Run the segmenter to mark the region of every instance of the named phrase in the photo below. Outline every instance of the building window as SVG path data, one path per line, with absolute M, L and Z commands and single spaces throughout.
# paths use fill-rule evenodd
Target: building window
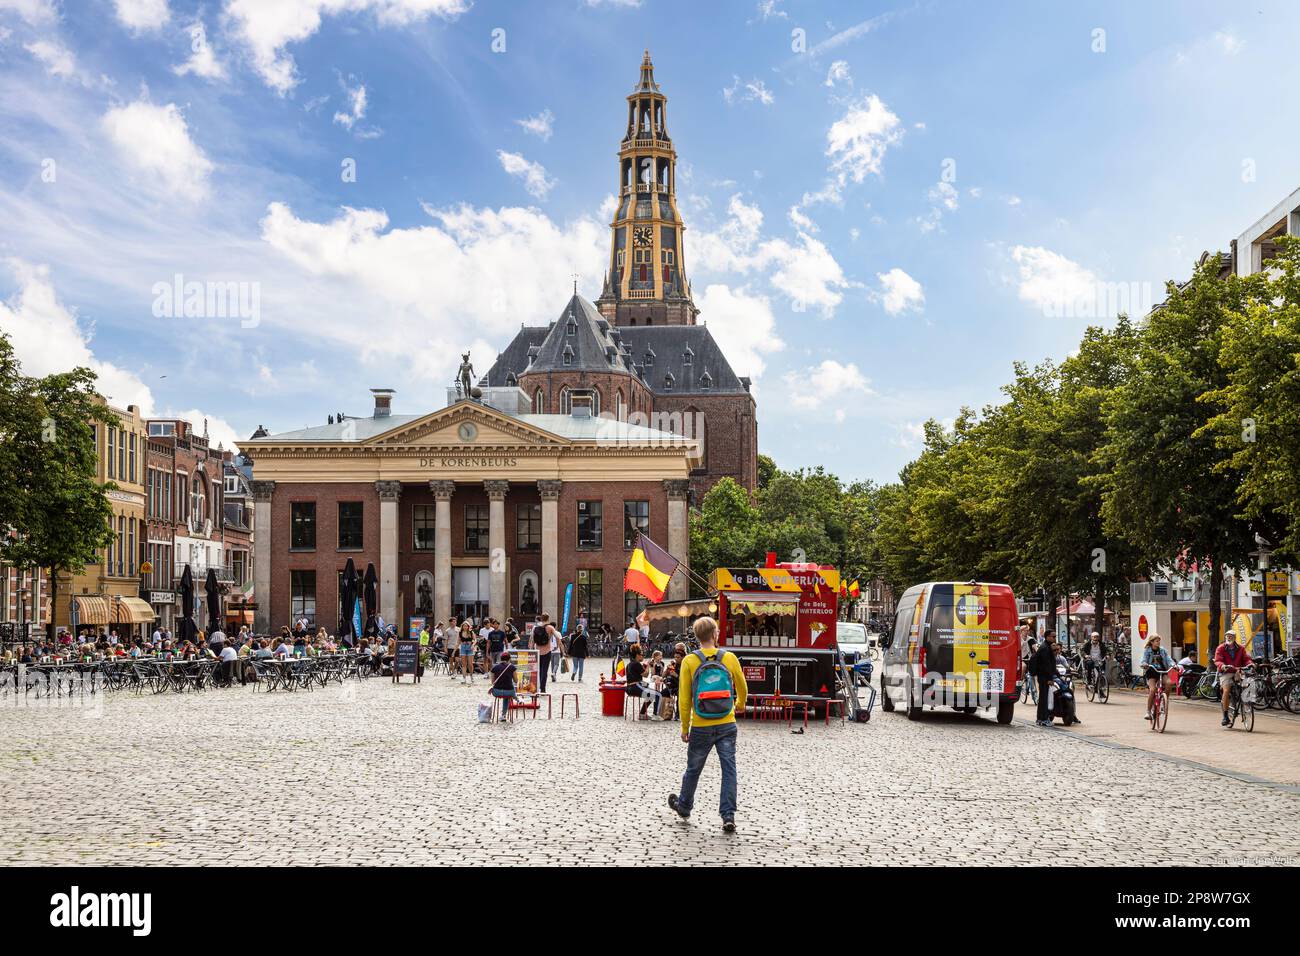
M 586 618 L 588 628 L 599 627 L 603 622 L 603 572 L 599 569 L 577 569 L 577 616 Z
M 125 516 L 118 516 L 118 529 L 116 539 L 116 572 L 117 576 L 123 576 L 124 572 L 124 560 L 126 529 Z
M 573 353 L 572 348 L 566 345 L 563 354 L 563 365 L 567 366 L 571 366 L 573 362 Z
M 700 382 L 702 390 L 707 390 L 711 389 L 712 383 L 711 375 L 706 371 L 701 378 Z
M 655 353 L 653 350 L 647 350 L 643 364 L 647 368 L 652 367 L 654 363 Z
M 316 608 L 316 572 L 311 570 L 294 570 L 290 572 L 291 578 L 291 619 L 295 621 L 305 617 L 309 623 L 314 623 Z
M 465 549 L 467 553 L 487 553 L 489 545 L 489 505 L 465 505 Z
M 634 622 L 637 616 L 644 610 L 648 603 L 647 598 L 640 594 L 630 591 L 626 591 L 624 601 L 624 626 L 629 621 Z
M 579 549 L 594 550 L 600 549 L 603 545 L 602 522 L 602 515 L 603 505 L 601 501 L 583 500 L 577 502 L 578 516 L 578 540 L 577 544 Z
M 119 429 L 117 434 L 118 436 L 118 477 L 124 480 L 130 480 L 127 471 L 127 447 L 126 434 L 123 430 Z
M 536 414 L 545 414 L 545 397 L 542 389 L 538 388 L 535 392 L 533 404 L 533 412 Z
M 432 505 L 414 505 L 413 510 L 413 548 L 417 551 L 431 551 L 435 550 L 436 506 Z
M 628 549 L 635 547 L 638 534 L 649 535 L 649 500 L 626 500 L 624 504 L 625 527 L 624 534 L 624 547 Z
M 571 336 L 576 335 L 577 331 L 577 323 L 571 316 L 566 325 L 566 335 Z
M 308 550 L 316 548 L 316 502 L 312 501 L 291 502 L 291 533 L 290 548 L 296 550 Z
M 672 391 L 675 381 L 674 376 L 669 372 L 664 379 L 664 391 Z
M 137 437 L 135 433 L 130 433 L 129 463 L 129 479 L 131 483 L 136 483 L 137 477 L 137 461 L 136 457 L 137 447 Z
M 363 546 L 363 502 L 338 502 L 338 550 L 360 550 Z
M 107 457 L 107 477 L 113 480 L 116 476 L 115 458 L 116 452 L 116 429 L 110 426 L 106 428 L 107 439 L 106 443 Z
M 517 505 L 517 550 L 533 552 L 540 551 L 541 541 L 541 505 L 537 503 Z
M 137 522 L 135 518 L 129 518 L 128 523 L 127 564 L 127 572 L 129 576 L 134 576 L 136 572 L 136 562 L 137 558 L 136 545 L 136 526 Z
M 688 347 L 684 353 L 683 358 L 683 365 L 688 366 L 692 365 L 694 352 Z

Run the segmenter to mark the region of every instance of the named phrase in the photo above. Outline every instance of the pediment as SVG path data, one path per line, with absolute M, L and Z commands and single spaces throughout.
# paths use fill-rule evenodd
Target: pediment
M 492 408 L 475 402 L 463 401 L 447 408 L 434 412 L 370 439 L 366 444 L 385 447 L 410 445 L 464 448 L 479 446 L 541 446 L 570 444 L 567 439 L 531 425 L 523 423 Z

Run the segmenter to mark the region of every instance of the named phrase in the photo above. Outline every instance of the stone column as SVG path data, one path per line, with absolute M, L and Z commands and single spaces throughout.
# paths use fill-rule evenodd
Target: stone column
M 507 582 L 505 498 L 509 488 L 508 480 L 484 480 L 484 487 L 489 499 L 489 616 L 499 621 L 504 621 L 508 614 Z
M 428 485 L 435 498 L 434 614 L 435 621 L 446 622 L 451 615 L 452 602 L 451 521 L 450 503 L 454 490 L 454 482 L 449 480 L 431 480 Z
M 380 539 L 379 596 L 378 612 L 388 624 L 396 625 L 400 635 L 404 630 L 397 618 L 397 599 L 400 570 L 398 552 L 398 509 L 402 483 L 395 481 L 376 481 L 376 489 L 379 495 Z
M 254 566 L 254 596 L 256 604 L 254 627 L 258 634 L 268 634 L 271 629 L 271 612 L 273 605 L 273 597 L 271 592 L 272 546 L 272 530 L 271 507 L 275 481 L 255 480 L 249 482 L 254 503 L 253 522 Z M 173 564 L 177 557 L 174 553 L 172 557 Z
M 542 550 L 541 597 L 542 611 L 551 617 L 552 622 L 558 623 L 559 609 L 558 566 L 558 501 L 563 483 L 559 480 L 538 480 L 538 487 L 541 499 L 542 535 L 541 546 Z
M 668 538 L 666 545 L 668 552 L 682 562 L 683 567 L 672 577 L 666 595 L 667 600 L 686 600 L 689 596 L 689 581 L 685 571 L 689 568 L 688 496 L 689 492 L 689 479 L 664 479 L 663 484 L 668 500 Z

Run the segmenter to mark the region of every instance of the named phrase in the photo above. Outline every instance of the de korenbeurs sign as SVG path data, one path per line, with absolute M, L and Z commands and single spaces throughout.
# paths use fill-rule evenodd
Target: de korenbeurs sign
M 517 466 L 517 457 L 471 456 L 441 456 L 432 458 L 419 458 L 419 468 L 439 469 L 492 468 L 513 467 Z

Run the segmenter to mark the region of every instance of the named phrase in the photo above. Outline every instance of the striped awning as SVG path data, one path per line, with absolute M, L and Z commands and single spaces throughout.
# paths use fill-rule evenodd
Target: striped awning
M 73 595 L 72 600 L 75 607 L 78 626 L 87 625 L 108 625 L 111 621 L 110 599 L 102 596 L 92 595 Z
M 114 606 L 116 623 L 140 624 L 153 622 L 156 616 L 150 604 L 139 597 L 127 596 L 108 598 Z

